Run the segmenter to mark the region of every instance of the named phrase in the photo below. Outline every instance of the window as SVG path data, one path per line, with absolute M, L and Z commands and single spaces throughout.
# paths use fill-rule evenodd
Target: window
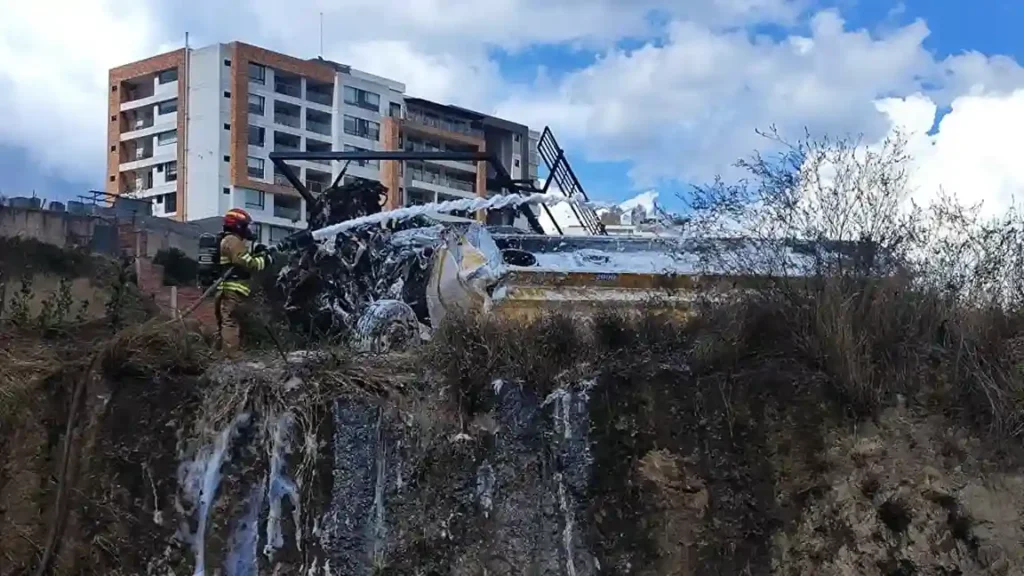
M 358 160 L 353 162 L 360 166 L 368 166 L 379 167 L 379 160 Z M 349 152 L 368 152 L 367 149 L 357 147 L 349 145 L 344 145 L 344 151 Z
M 177 68 L 173 68 L 160 72 L 157 77 L 159 84 L 165 84 L 179 80 L 178 79 L 178 72 Z
M 231 60 L 229 59 L 225 59 L 224 61 L 224 65 L 230 67 L 231 63 Z
M 168 182 L 177 181 L 177 161 L 172 161 L 164 164 L 165 170 L 165 181 Z
M 163 145 L 168 145 L 177 142 L 177 130 L 171 130 L 169 131 L 163 132 L 157 135 L 157 144 L 162 146 Z
M 275 244 L 279 242 L 292 233 L 290 229 L 276 226 L 269 226 L 269 234 L 270 236 L 269 241 L 271 244 Z
M 259 222 L 254 222 L 250 224 L 250 229 L 255 237 L 257 242 L 262 241 L 263 236 L 262 233 L 262 226 Z
M 520 168 L 520 159 L 516 158 L 515 160 L 514 158 L 514 167 L 518 168 L 519 166 Z
M 247 157 L 247 172 L 249 176 L 259 178 L 264 178 L 265 174 L 265 162 L 263 159 L 254 157 Z
M 357 136 L 376 141 L 379 140 L 379 133 L 380 127 L 379 123 L 346 115 L 344 117 L 344 130 L 346 134 Z
M 260 126 L 248 125 L 248 144 L 251 146 L 256 146 L 261 147 L 265 146 L 265 128 Z
M 176 112 L 178 108 L 176 99 L 173 99 L 162 102 L 157 105 L 158 113 L 160 115 L 168 114 Z
M 230 130 L 231 125 L 229 124 L 231 123 L 225 123 L 223 126 L 225 130 Z
M 401 105 L 396 102 L 392 102 L 389 106 L 389 115 L 394 118 L 401 118 Z
M 248 75 L 251 82 L 262 84 L 266 84 L 266 67 L 262 65 L 250 62 L 248 65 Z
M 372 110 L 379 113 L 380 103 L 380 95 L 375 93 L 348 86 L 344 86 L 344 98 L 346 104 L 354 105 L 365 109 Z
M 176 193 L 169 193 L 164 196 L 164 211 L 167 213 L 175 213 L 177 208 L 176 203 Z
M 262 191 L 247 189 L 245 192 L 245 198 L 244 203 L 246 208 L 258 209 L 262 210 L 265 206 L 265 193 Z
M 231 191 L 229 187 L 226 187 L 222 189 L 223 194 L 226 195 L 230 195 Z
M 516 143 L 520 143 L 521 140 L 519 139 L 521 138 L 519 134 L 515 134 L 514 137 L 514 142 Z
M 229 155 L 225 155 L 223 158 L 224 161 L 226 162 L 230 162 L 230 157 Z
M 117 151 L 116 150 L 116 145 L 113 146 L 112 145 L 110 151 L 113 152 Z
M 117 115 L 114 115 L 110 117 L 112 122 L 117 121 Z
M 117 85 L 112 85 L 111 88 L 111 92 L 116 92 L 117 90 Z
M 254 94 L 249 94 L 248 99 L 248 109 L 250 114 L 263 116 L 265 111 L 265 98 L 262 96 Z
M 229 91 L 224 91 L 224 93 L 223 93 L 225 98 L 230 98 L 231 96 L 231 92 Z
M 111 175 L 109 178 L 110 182 L 114 182 L 116 178 L 115 175 Z

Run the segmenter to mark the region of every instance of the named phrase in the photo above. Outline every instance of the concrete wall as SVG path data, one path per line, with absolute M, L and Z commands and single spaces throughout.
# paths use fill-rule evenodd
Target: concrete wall
M 229 54 L 219 43 L 208 47 L 192 51 L 189 58 L 187 166 L 188 220 L 195 220 L 217 216 L 227 211 L 231 204 L 229 162 L 224 160 L 224 156 L 230 154 L 230 129 L 224 127 L 230 120 L 230 100 L 223 97 L 224 92 L 230 89 L 230 67 L 224 64 Z M 229 188 L 229 194 L 222 193 L 225 188 Z
M 95 252 L 117 254 L 122 248 L 134 251 L 133 233 L 138 229 L 143 235 L 140 244 L 144 253 L 152 258 L 160 249 L 178 248 L 193 258 L 197 257 L 199 235 L 206 230 L 201 226 L 157 217 L 136 215 L 135 217 L 117 218 L 74 214 L 37 209 L 0 206 L 0 236 L 30 238 L 61 247 L 88 247 Z
M 88 246 L 93 233 L 95 217 L 33 209 L 4 207 L 0 206 L 0 235 L 8 237 L 18 237 L 33 238 L 43 242 L 59 246 Z

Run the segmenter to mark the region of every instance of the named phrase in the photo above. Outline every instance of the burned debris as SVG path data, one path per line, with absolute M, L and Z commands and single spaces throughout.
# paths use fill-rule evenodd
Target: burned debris
M 277 277 L 276 290 L 283 300 L 286 314 L 291 324 L 305 333 L 325 337 L 337 337 L 354 329 L 360 317 L 372 303 L 382 300 L 397 300 L 405 303 L 414 310 L 420 321 L 427 322 L 427 310 L 424 298 L 433 248 L 440 239 L 441 226 L 428 218 L 417 217 L 383 224 L 369 224 L 340 232 L 334 239 L 315 243 L 307 233 L 301 233 L 287 239 L 279 248 L 287 257 L 286 264 Z M 317 229 L 379 212 L 387 190 L 377 181 L 357 179 L 347 184 L 330 189 L 315 199 L 310 210 L 310 229 Z

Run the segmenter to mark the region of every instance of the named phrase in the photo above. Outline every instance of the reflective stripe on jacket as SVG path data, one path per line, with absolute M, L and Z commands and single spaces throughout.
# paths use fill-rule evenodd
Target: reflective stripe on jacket
M 243 296 L 249 296 L 251 291 L 248 282 L 252 272 L 262 271 L 267 265 L 266 259 L 261 256 L 255 256 L 250 253 L 244 240 L 236 234 L 225 234 L 220 243 L 220 264 L 223 269 L 231 266 L 231 271 L 225 279 L 219 286 L 218 290 L 224 292 L 233 292 Z

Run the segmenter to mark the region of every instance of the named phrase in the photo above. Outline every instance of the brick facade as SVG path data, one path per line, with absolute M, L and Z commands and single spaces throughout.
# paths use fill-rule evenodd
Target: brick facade
M 185 65 L 186 58 L 185 48 L 177 50 L 111 69 L 108 76 L 108 126 L 106 192 L 113 194 L 119 194 L 123 184 L 119 169 L 120 164 L 127 160 L 124 147 L 121 143 L 120 136 L 128 128 L 125 117 L 120 110 L 125 82 L 173 68 L 178 70 L 178 102 L 177 123 L 178 139 L 177 143 L 178 173 L 176 188 L 178 203 L 177 220 L 185 221 L 187 217 L 187 200 L 185 192 L 186 172 L 185 160 L 187 101 L 187 77 Z
M 390 210 L 402 207 L 401 186 L 401 169 L 400 162 L 395 160 L 380 161 L 380 171 L 382 184 L 388 189 L 388 194 L 385 209 Z M 381 127 L 381 151 L 400 151 L 400 127 L 398 121 L 391 117 L 383 117 Z

